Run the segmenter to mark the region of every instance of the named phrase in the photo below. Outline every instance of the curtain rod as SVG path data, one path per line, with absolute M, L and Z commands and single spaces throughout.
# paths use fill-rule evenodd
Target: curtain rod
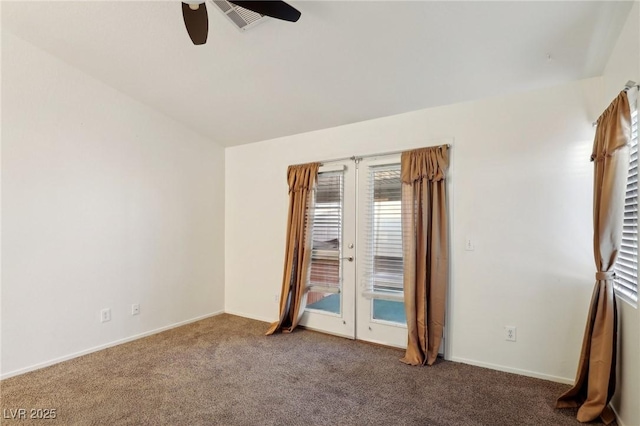
M 368 155 L 356 156 L 345 157 L 328 160 L 321 161 L 319 165 L 323 166 L 329 163 L 337 162 L 346 160 L 359 161 L 364 158 L 368 158 L 373 157 L 391 155 L 396 154 L 400 154 L 408 150 L 403 150 L 401 151 L 394 151 L 372 154 Z M 445 146 L 450 149 L 451 145 L 449 144 L 445 144 L 443 145 L 438 145 L 433 147 Z
M 634 81 L 629 80 L 625 85 L 623 91 L 627 92 L 629 90 L 633 88 L 640 90 L 640 85 L 638 84 Z M 592 122 L 592 127 L 597 127 L 597 121 L 593 121 L 595 122 Z

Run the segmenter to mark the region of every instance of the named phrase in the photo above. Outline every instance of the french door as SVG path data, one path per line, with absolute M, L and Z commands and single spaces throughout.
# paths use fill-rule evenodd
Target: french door
M 307 284 L 308 291 L 306 308 L 300 324 L 308 328 L 354 339 L 358 339 L 402 348 L 406 347 L 407 335 L 403 299 L 403 258 L 402 247 L 400 159 L 398 155 L 336 163 L 320 169 L 312 214 L 312 257 Z
M 312 329 L 350 338 L 355 338 L 355 305 L 356 252 L 355 248 L 356 226 L 356 180 L 355 165 L 351 160 L 320 167 L 315 194 L 314 207 L 311 213 L 312 225 L 311 229 L 312 255 L 310 269 L 307 279 L 307 299 L 305 311 L 300 321 L 300 325 Z

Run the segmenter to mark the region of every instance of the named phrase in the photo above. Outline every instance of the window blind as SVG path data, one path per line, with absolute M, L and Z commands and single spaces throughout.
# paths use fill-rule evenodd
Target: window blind
M 615 287 L 616 291 L 637 303 L 638 283 L 638 173 L 638 114 L 635 110 L 632 115 L 632 136 L 630 146 L 630 159 L 625 198 L 623 230 L 621 249 L 616 260 L 614 268 L 616 274 L 615 283 Z
M 368 167 L 368 182 L 366 196 L 366 212 L 364 274 L 365 294 L 373 298 L 402 300 L 403 288 L 403 262 L 401 208 L 401 194 L 402 190 L 400 168 L 400 164 L 373 166 Z
M 331 172 L 322 172 L 318 174 L 311 232 L 312 242 L 312 253 L 308 286 L 311 291 L 339 292 L 341 285 L 341 247 L 342 235 L 344 180 L 344 171 L 335 171 Z

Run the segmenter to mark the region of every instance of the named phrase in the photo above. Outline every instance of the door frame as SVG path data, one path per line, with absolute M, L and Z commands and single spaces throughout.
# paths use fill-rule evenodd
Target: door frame
M 453 319 L 452 312 L 455 296 L 455 271 L 453 267 L 455 255 L 453 248 L 453 242 L 461 238 L 456 234 L 454 224 L 455 211 L 454 207 L 455 181 L 454 174 L 455 162 L 455 154 L 451 148 L 449 154 L 449 168 L 446 179 L 448 196 L 447 203 L 449 222 L 449 258 L 450 266 L 449 281 L 447 289 L 447 301 L 445 309 L 445 326 L 443 330 L 443 339 L 440 351 L 446 360 L 452 359 L 452 346 L 450 337 L 455 326 Z M 356 317 L 357 293 L 360 289 L 360 285 L 356 282 L 358 267 L 358 255 L 354 254 L 355 259 L 353 273 L 354 282 L 352 295 L 355 307 L 353 317 L 354 330 L 352 334 L 339 331 L 335 332 L 318 327 L 314 324 L 305 325 L 301 320 L 300 324 L 309 329 L 333 335 L 388 345 L 388 343 L 365 339 L 355 333 L 358 322 Z M 400 152 L 384 153 L 335 161 L 331 161 L 329 165 L 322 167 L 328 169 L 334 166 L 356 169 L 356 182 L 354 189 L 358 186 L 359 177 L 358 162 L 366 158 L 381 158 L 396 155 L 401 156 Z M 414 148 L 442 145 L 447 144 L 452 148 L 455 140 L 452 136 L 443 138 L 433 139 Z M 354 211 L 354 221 L 360 221 L 358 212 Z M 361 224 L 357 223 L 353 226 L 357 232 Z M 356 191 L 356 206 L 360 206 L 358 196 Z M 397 347 L 406 348 L 406 343 Z M 415 149 L 407 146 L 406 150 Z M 345 183 L 345 200 L 347 200 Z M 357 241 L 358 234 L 353 239 Z

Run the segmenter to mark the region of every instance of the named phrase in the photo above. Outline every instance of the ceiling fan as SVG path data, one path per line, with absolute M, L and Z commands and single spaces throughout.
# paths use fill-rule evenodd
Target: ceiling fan
M 208 31 L 208 17 L 205 0 L 184 0 L 182 4 L 183 19 L 188 33 L 192 41 L 196 45 L 200 45 L 206 43 Z M 301 14 L 298 10 L 283 1 L 274 1 L 264 0 L 253 1 L 227 0 L 231 3 L 251 11 L 274 18 L 291 22 L 295 22 L 300 18 Z

